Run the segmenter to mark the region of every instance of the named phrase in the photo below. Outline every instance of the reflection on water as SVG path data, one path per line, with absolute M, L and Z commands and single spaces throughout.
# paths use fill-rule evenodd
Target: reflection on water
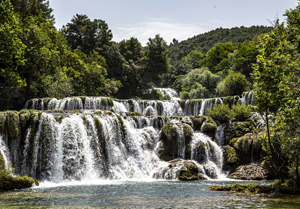
M 206 190 L 210 185 L 224 185 L 233 182 L 215 181 L 198 181 L 194 182 L 164 181 L 143 182 L 131 181 L 105 181 L 92 184 L 91 182 L 86 185 L 73 183 L 56 185 L 44 183 L 39 187 L 13 192 L 0 193 L 0 208 L 201 208 L 294 208 L 300 208 L 300 196 L 291 196 L 287 197 L 283 196 L 248 194 L 239 194 L 228 192 L 221 192 Z

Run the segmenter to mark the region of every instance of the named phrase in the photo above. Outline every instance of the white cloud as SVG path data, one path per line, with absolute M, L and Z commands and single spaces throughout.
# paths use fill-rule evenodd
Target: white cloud
M 179 40 L 179 41 L 188 39 L 188 38 L 205 32 L 209 30 L 206 25 L 199 26 L 201 25 L 185 24 L 168 22 L 166 21 L 153 20 L 148 22 L 141 22 L 137 24 L 133 25 L 120 26 L 112 30 L 114 36 L 113 41 L 119 42 L 125 39 L 129 39 L 133 37 L 137 38 L 143 46 L 145 46 L 149 38 L 154 38 L 156 34 L 160 34 L 168 44 L 175 38 Z

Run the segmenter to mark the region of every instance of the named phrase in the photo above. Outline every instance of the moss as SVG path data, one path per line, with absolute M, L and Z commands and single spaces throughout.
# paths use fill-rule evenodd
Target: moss
M 171 141 L 178 137 L 177 127 L 172 124 L 173 123 L 167 122 L 163 127 L 161 133 L 162 135 L 166 137 L 167 140 Z
M 113 99 L 111 98 L 107 98 L 107 100 L 108 106 L 113 107 L 114 106 Z
M 212 144 L 208 141 L 207 143 L 209 144 L 207 144 L 209 149 L 210 149 L 210 152 L 214 153 L 215 151 L 215 150 Z
M 201 131 L 211 137 L 214 137 L 217 130 L 217 126 L 216 123 L 215 123 L 209 119 L 209 121 L 208 119 L 202 127 Z
M 36 182 L 33 178 L 26 176 L 21 177 L 17 176 L 18 177 L 13 177 L 11 171 L 7 169 L 3 169 L 1 170 L 0 171 L 0 191 L 6 191 L 16 189 L 30 188 Z
M 114 112 L 108 111 L 103 110 L 104 115 L 111 115 L 112 117 L 113 113 Z
M 241 163 L 244 164 L 250 163 L 252 160 L 257 161 L 255 160 L 260 160 L 261 156 L 262 149 L 261 144 L 261 140 L 258 136 L 254 135 L 246 135 L 230 141 L 237 153 L 240 158 Z
M 107 106 L 108 102 L 107 104 L 107 98 L 101 98 L 101 105 L 106 106 Z
M 9 138 L 12 138 L 17 137 L 19 129 L 18 131 L 18 129 L 19 117 L 18 112 L 14 111 L 7 111 L 6 114 L 6 125 L 7 131 Z
M 49 102 L 54 98 L 52 97 L 48 97 L 43 99 L 44 105 L 44 109 L 47 109 L 48 107 Z
M 186 100 L 178 100 L 178 102 L 182 109 L 186 108 L 185 107 Z
M 185 124 L 183 125 L 183 129 L 185 137 L 185 138 L 189 138 L 193 135 L 193 131 L 191 127 L 191 126 Z
M 87 123 L 87 119 L 85 115 L 83 114 L 81 117 L 84 122 Z
M 231 148 L 233 149 L 227 149 L 226 154 L 226 163 L 230 163 L 232 164 L 237 163 L 239 162 L 239 158 L 235 150 L 236 149 Z
M 200 131 L 201 131 L 201 128 L 205 120 L 206 122 L 207 118 L 206 116 L 194 116 L 192 120 L 193 120 L 194 129 Z
M 96 111 L 93 113 L 97 115 L 102 115 L 104 113 L 100 110 Z
M 85 106 L 86 98 L 86 96 L 82 96 L 78 97 L 82 100 L 83 108 Z
M 95 125 L 98 131 L 102 130 L 102 125 L 98 118 L 94 118 Z
M 120 128 L 121 128 L 122 141 L 125 145 L 126 131 L 126 130 L 123 119 L 122 118 L 122 117 L 117 115 L 117 116 L 119 123 Z
M 193 164 L 191 164 L 186 166 L 186 170 L 182 169 L 181 171 L 180 169 L 179 176 L 179 180 L 187 181 L 194 180 L 198 180 L 198 174 L 199 172 L 197 166 Z
M 1 113 L 0 114 L 0 134 L 4 135 L 5 133 L 5 115 Z
M 51 110 L 47 110 L 46 113 L 64 113 L 67 111 L 63 110 L 49 109 Z
M 126 114 L 125 112 L 126 116 L 142 116 L 141 113 L 137 112 L 126 112 Z
M 78 113 L 82 113 L 83 111 L 79 109 L 75 109 L 77 110 L 64 111 L 67 113 L 74 113 L 72 114 Z
M 63 116 L 58 116 L 60 117 L 55 117 L 55 120 L 59 123 L 61 123 L 63 118 L 65 117 Z
M 32 110 L 23 109 L 19 112 L 19 116 L 21 131 L 22 135 L 21 136 L 21 143 L 23 147 L 25 144 L 26 137 L 25 133 L 27 128 L 28 128 L 30 124 L 32 119 L 33 119 L 35 115 Z
M 193 128 L 192 130 L 191 126 L 185 124 L 184 123 L 183 128 L 185 139 L 185 159 L 190 159 L 191 157 L 191 150 L 190 143 L 192 139 L 193 133 Z
M 5 168 L 5 163 L 6 163 L 4 158 L 2 154 L 1 153 L 0 151 L 0 170 Z

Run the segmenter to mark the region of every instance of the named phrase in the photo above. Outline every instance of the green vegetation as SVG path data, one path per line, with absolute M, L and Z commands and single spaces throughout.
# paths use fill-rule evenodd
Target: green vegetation
M 238 105 L 233 105 L 232 107 L 233 113 L 233 117 L 239 121 L 245 121 L 251 117 L 251 115 L 252 115 L 250 106 L 246 106 L 242 104 L 236 104 Z
M 25 176 L 21 177 L 17 176 L 18 177 L 13 177 L 12 172 L 10 169 L 3 168 L 5 169 L 0 169 L 0 191 L 5 191 L 9 190 L 27 188 L 32 187 L 33 184 L 35 184 L 38 186 L 39 183 L 35 180 L 30 177 Z
M 299 32 L 299 23 L 300 3 L 296 8 L 287 10 L 285 14 L 286 18 L 286 25 L 278 20 L 273 21 L 275 28 L 261 40 L 259 47 L 260 53 L 257 58 L 257 62 L 254 68 L 253 74 L 254 82 L 254 90 L 256 109 L 260 114 L 265 116 L 265 121 L 266 125 L 265 132 L 263 136 L 263 148 L 266 154 L 264 159 L 269 162 L 270 167 L 280 179 L 282 183 L 288 178 L 292 178 L 300 188 L 299 161 L 299 154 L 300 150 L 299 141 L 299 125 L 300 120 L 299 107 L 300 102 L 299 93 L 299 68 L 300 64 L 299 53 L 299 45 L 300 41 Z M 270 115 L 276 116 L 272 121 Z M 289 173 L 285 173 L 288 169 Z
M 211 120 L 209 118 L 204 124 L 202 127 L 202 132 L 213 138 L 215 137 L 215 134 L 217 130 L 217 124 Z
M 219 186 L 212 186 L 208 188 L 209 190 L 224 191 L 241 192 L 262 193 L 271 194 L 269 193 L 284 194 L 291 194 L 295 195 L 296 194 L 300 194 L 300 189 L 298 188 L 293 180 L 289 180 L 286 184 L 281 184 L 280 181 L 276 180 L 273 184 L 269 185 L 260 185 L 252 183 L 248 183 L 244 184 L 236 183 L 231 185 Z
M 215 120 L 219 121 L 221 123 L 226 123 L 230 121 L 233 117 L 233 113 L 232 111 L 227 104 L 221 105 L 220 104 L 210 109 L 210 108 L 206 111 L 208 111 L 208 115 L 214 119 Z
M 195 130 L 201 131 L 202 124 L 207 120 L 207 117 L 205 116 L 194 116 L 193 115 L 192 120 L 194 127 Z
M 197 180 L 198 178 L 198 174 L 199 172 L 197 166 L 193 164 L 191 164 L 186 166 L 186 170 L 180 170 L 179 175 L 179 180 L 188 181 L 193 180 Z

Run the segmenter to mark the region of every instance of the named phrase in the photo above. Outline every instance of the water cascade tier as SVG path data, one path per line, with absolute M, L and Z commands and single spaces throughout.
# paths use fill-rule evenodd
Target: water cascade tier
M 111 110 L 121 113 L 130 112 L 135 112 L 139 113 L 143 116 L 155 116 L 159 115 L 176 116 L 206 115 L 207 115 L 206 108 L 212 108 L 219 104 L 227 104 L 230 106 L 237 104 L 239 102 L 245 105 L 253 105 L 254 103 L 252 92 L 247 92 L 240 96 L 232 96 L 216 98 L 204 99 L 181 100 L 176 96 L 176 92 L 172 91 L 169 89 L 166 90 L 158 89 L 166 94 L 172 95 L 171 100 L 125 100 L 113 99 L 106 97 L 69 97 L 61 99 L 53 98 L 39 98 L 28 100 L 25 105 L 25 108 L 29 109 L 44 110 L 96 110 L 94 109 Z
M 70 181 L 92 181 L 96 179 L 143 179 L 147 178 L 166 179 L 180 179 L 184 180 L 224 178 L 222 167 L 224 161 L 221 146 L 227 141 L 224 137 L 224 127 L 218 126 L 210 117 L 206 116 L 206 108 L 219 104 L 234 104 L 239 101 L 246 104 L 254 102 L 250 92 L 242 96 L 197 100 L 182 100 L 176 99 L 165 101 L 127 100 L 121 100 L 104 97 L 70 97 L 61 99 L 51 98 L 34 99 L 27 101 L 26 108 L 19 112 L 13 111 L 0 112 L 0 154 L 6 164 L 15 168 L 16 174 L 31 176 L 41 181 L 61 182 Z M 217 127 L 213 130 L 204 127 Z

